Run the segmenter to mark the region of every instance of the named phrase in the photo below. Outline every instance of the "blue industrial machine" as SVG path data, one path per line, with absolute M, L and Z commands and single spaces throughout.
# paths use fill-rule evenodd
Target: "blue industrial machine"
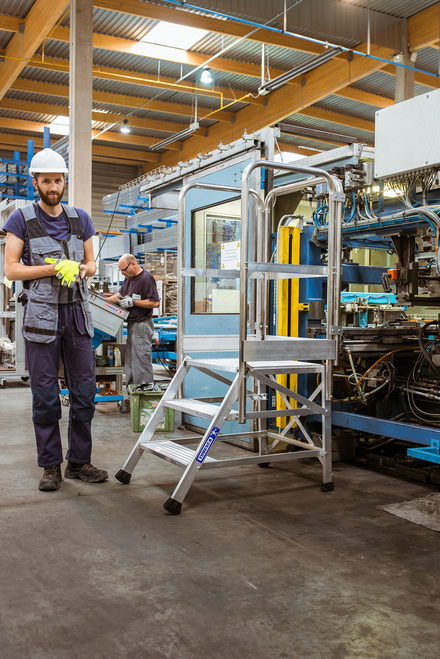
M 362 461 L 408 473 L 416 466 L 432 465 L 422 478 L 440 484 L 440 434 L 440 342 L 438 309 L 440 305 L 440 269 L 438 249 L 440 226 L 437 179 L 440 162 L 424 167 L 418 153 L 410 171 L 374 170 L 375 149 L 354 143 L 277 168 L 273 160 L 273 134 L 267 131 L 263 139 L 246 146 L 247 136 L 229 148 L 241 150 L 224 157 L 225 146 L 170 170 L 160 170 L 139 184 L 139 192 L 149 193 L 152 206 L 179 192 L 179 293 L 177 343 L 178 373 L 151 424 L 142 435 L 116 478 L 127 484 L 142 452 L 147 451 L 185 468 L 184 475 L 164 508 L 176 515 L 198 469 L 234 465 L 234 461 L 210 458 L 207 453 L 216 441 L 230 441 L 259 452 L 255 458 L 237 458 L 237 464 L 266 464 L 286 457 L 286 446 L 293 452 L 315 451 L 323 466 L 323 491 L 333 489 L 328 434 L 332 430 L 334 439 L 351 441 Z M 202 440 L 195 452 L 182 448 L 188 440 L 179 437 L 166 445 L 153 439 L 156 422 L 167 406 L 183 413 L 184 424 L 202 432 Z M 319 409 L 312 400 L 319 390 L 324 398 Z M 221 369 L 236 374 L 233 382 L 220 374 Z M 248 377 L 259 383 L 254 389 L 245 388 Z M 290 360 L 305 368 L 279 367 Z M 234 210 L 234 202 L 240 202 L 240 213 Z M 383 150 L 391 149 L 384 136 Z
M 425 465 L 424 480 L 440 483 L 440 472 L 427 463 L 440 464 L 440 335 L 439 331 L 440 275 L 438 247 L 440 228 L 440 193 L 437 180 L 438 167 L 430 167 L 379 180 L 373 177 L 374 152 L 359 148 L 357 156 L 335 162 L 338 150 L 326 153 L 327 163 L 318 162 L 323 156 L 312 157 L 300 163 L 318 164 L 340 178 L 346 194 L 342 230 L 342 283 L 340 327 L 336 329 L 341 337 L 339 368 L 334 368 L 334 387 L 332 423 L 334 434 L 357 441 L 357 456 L 368 464 L 395 468 L 402 473 L 413 473 Z M 304 189 L 303 200 L 307 199 L 314 207 L 310 220 L 301 220 L 301 226 L 293 240 L 299 240 L 300 263 L 317 265 L 326 262 L 328 195 L 324 185 Z M 290 325 L 297 323 L 299 336 L 323 336 L 326 328 L 325 292 L 318 279 L 300 281 L 296 300 L 285 306 L 282 298 L 277 300 L 291 316 Z M 285 184 L 287 180 L 298 180 L 298 175 L 281 176 L 275 184 Z M 303 378 L 297 385 L 304 392 L 313 385 Z M 361 254 L 363 261 L 377 265 L 362 265 L 355 263 L 354 254 Z M 393 198 L 385 198 L 385 188 L 392 189 Z M 295 204 L 292 198 L 292 218 L 295 212 Z M 380 287 L 371 292 L 370 286 Z M 290 230 L 284 227 L 277 233 Z

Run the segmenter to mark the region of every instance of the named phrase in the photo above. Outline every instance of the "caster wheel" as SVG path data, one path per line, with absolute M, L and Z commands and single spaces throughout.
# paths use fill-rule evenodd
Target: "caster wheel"
M 333 491 L 335 488 L 335 486 L 333 482 L 329 482 L 327 483 L 322 483 L 321 486 L 321 490 L 324 492 Z
M 22 376 L 21 379 L 23 382 L 27 382 L 29 381 L 29 377 L 27 376 Z
M 68 407 L 70 404 L 70 402 L 68 398 L 62 395 L 61 400 L 62 405 Z
M 1 382 L 0 383 L 0 389 L 5 389 L 7 386 L 7 382 L 6 380 Z
M 268 468 L 270 464 L 269 462 L 265 462 L 263 463 L 258 463 L 258 467 L 263 468 Z
M 121 401 L 123 402 L 118 403 L 120 413 L 123 414 L 125 414 L 129 413 L 130 409 L 130 407 L 125 401 Z

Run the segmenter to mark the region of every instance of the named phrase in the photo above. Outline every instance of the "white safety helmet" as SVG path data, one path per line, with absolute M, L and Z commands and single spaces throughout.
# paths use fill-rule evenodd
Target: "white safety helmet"
M 29 168 L 29 174 L 42 173 L 62 173 L 67 175 L 68 171 L 64 158 L 57 152 L 49 148 L 46 148 L 34 155 Z

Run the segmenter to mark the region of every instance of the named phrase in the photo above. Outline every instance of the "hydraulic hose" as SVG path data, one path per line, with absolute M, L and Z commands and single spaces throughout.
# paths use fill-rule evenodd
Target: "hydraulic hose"
M 434 320 L 436 321 L 431 321 L 427 323 L 422 327 L 420 329 L 418 333 L 418 340 L 420 348 L 425 359 L 436 372 L 440 375 L 440 369 L 433 361 L 431 357 L 425 347 L 423 343 L 423 337 L 426 329 L 433 325 L 438 325 L 440 321 Z

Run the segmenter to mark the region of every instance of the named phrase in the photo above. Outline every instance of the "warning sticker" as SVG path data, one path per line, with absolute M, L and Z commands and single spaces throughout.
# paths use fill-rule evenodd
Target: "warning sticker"
M 234 270 L 240 268 L 240 241 L 232 241 L 234 242 L 222 243 L 221 248 L 221 269 L 227 269 Z

